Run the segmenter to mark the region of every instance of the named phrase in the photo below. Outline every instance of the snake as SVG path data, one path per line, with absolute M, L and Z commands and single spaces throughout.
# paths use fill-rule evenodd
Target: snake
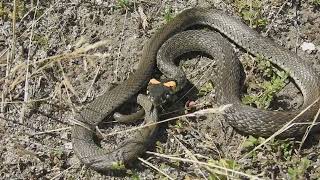
M 84 164 L 98 171 L 104 171 L 112 169 L 114 163 L 130 161 L 141 154 L 142 147 L 149 142 L 144 139 L 134 139 L 142 142 L 135 146 L 123 146 L 113 151 L 104 150 L 93 141 L 95 134 L 95 127 L 106 118 L 110 116 L 131 97 L 139 93 L 142 88 L 146 87 L 156 66 L 167 76 L 177 80 L 177 85 L 182 88 L 185 81 L 184 76 L 180 69 L 173 63 L 173 59 L 189 51 L 203 51 L 211 55 L 209 47 L 213 47 L 210 38 L 206 38 L 207 34 L 200 34 L 196 31 L 189 31 L 194 27 L 203 26 L 219 33 L 223 38 L 212 34 L 208 35 L 215 37 L 221 52 L 226 52 L 221 54 L 214 52 L 212 56 L 220 57 L 214 80 L 216 87 L 217 104 L 232 104 L 224 113 L 224 117 L 229 124 L 240 132 L 253 135 L 266 137 L 271 135 L 293 120 L 296 124 L 278 136 L 283 137 L 292 137 L 301 136 L 305 131 L 309 123 L 313 120 L 320 105 L 319 101 L 315 101 L 320 95 L 320 80 L 311 64 L 290 51 L 279 45 L 269 38 L 263 36 L 243 23 L 238 19 L 229 15 L 223 11 L 215 8 L 194 7 L 183 11 L 159 29 L 155 33 L 144 45 L 138 68 L 128 79 L 111 90 L 106 92 L 85 106 L 83 110 L 77 113 L 74 118 L 88 126 L 87 128 L 75 123 L 72 129 L 72 139 L 74 152 Z M 302 93 L 304 102 L 300 109 L 289 111 L 271 111 L 254 108 L 241 103 L 239 81 L 239 62 L 230 59 L 235 58 L 229 47 L 224 41 L 231 42 L 254 56 L 261 56 L 288 73 Z M 150 133 L 145 136 L 136 136 L 141 138 L 150 137 Z M 181 38 L 180 33 L 188 38 Z M 131 152 L 126 155 L 121 152 Z M 129 139 L 126 144 L 131 144 Z M 156 60 L 158 57 L 164 60 Z M 129 147 L 132 149 L 124 149 Z

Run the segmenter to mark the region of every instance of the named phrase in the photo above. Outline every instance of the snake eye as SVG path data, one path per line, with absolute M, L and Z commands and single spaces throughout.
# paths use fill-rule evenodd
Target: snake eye
M 165 96 L 166 99 L 170 99 L 171 97 L 170 93 L 166 93 Z

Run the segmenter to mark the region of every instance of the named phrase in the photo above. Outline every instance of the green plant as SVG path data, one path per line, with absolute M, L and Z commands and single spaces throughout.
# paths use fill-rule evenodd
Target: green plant
M 57 157 L 57 158 L 61 159 L 64 153 L 61 149 L 53 149 L 52 152 L 52 156 Z
M 242 145 L 242 146 L 245 150 L 249 152 L 250 151 L 252 150 L 257 146 L 262 143 L 265 139 L 261 137 L 257 138 L 253 136 L 250 135 Z M 257 156 L 257 152 L 253 152 L 249 155 L 252 157 L 253 157 L 253 158 Z
M 256 68 L 256 72 L 260 73 L 261 75 L 265 80 L 261 82 L 255 81 L 254 83 L 254 87 L 250 87 L 250 83 L 249 85 L 248 92 L 257 91 L 258 88 L 259 93 L 255 94 L 245 95 L 242 99 L 243 104 L 254 105 L 258 108 L 265 109 L 269 107 L 274 97 L 277 93 L 283 89 L 286 84 L 287 78 L 288 78 L 288 74 L 284 71 L 279 70 L 274 67 L 273 66 L 270 62 L 266 60 L 261 57 L 256 57 L 256 61 L 257 61 L 256 67 L 252 68 Z
M 214 88 L 214 86 L 212 82 L 210 81 L 206 82 L 199 90 L 198 95 L 199 97 L 204 96 L 211 92 Z
M 312 4 L 316 6 L 320 6 L 320 0 L 312 0 Z
M 266 18 L 262 16 L 262 11 L 261 13 L 262 7 L 262 2 L 259 0 L 235 0 L 235 5 L 242 18 L 248 23 L 250 27 L 255 28 L 264 28 L 267 24 L 267 20 Z
M 165 146 L 164 148 L 160 141 L 156 141 L 155 146 L 156 144 L 156 151 L 157 153 L 161 153 L 161 154 L 165 152 Z
M 33 41 L 37 43 L 39 46 L 43 47 L 48 48 L 49 44 L 49 40 L 48 39 L 46 36 L 43 36 L 36 34 L 33 36 Z
M 288 175 L 290 178 L 292 180 L 304 179 L 304 176 L 303 176 L 307 170 L 311 163 L 307 158 L 302 158 L 299 163 L 295 166 L 293 167 L 289 167 L 288 170 Z
M 227 169 L 235 170 L 239 170 L 240 168 L 236 161 L 227 159 L 220 158 L 222 159 L 216 160 L 209 160 L 208 162 L 209 164 L 218 166 L 223 167 Z M 210 172 L 209 179 L 212 180 L 219 180 L 228 179 L 228 176 L 229 172 L 224 172 L 227 174 L 218 174 L 214 172 Z
M 174 127 L 178 129 L 182 129 L 183 127 L 183 122 L 182 124 L 181 120 L 178 119 L 176 122 Z
M 112 167 L 110 167 L 114 170 L 125 170 L 126 168 L 123 162 L 121 161 L 117 161 L 119 162 L 113 162 Z
M 258 145 L 265 140 L 265 139 L 261 137 L 257 138 L 254 138 L 256 137 L 250 135 L 242 145 L 243 148 L 247 148 L 247 149 L 251 150 L 256 146 Z
M 131 180 L 140 180 L 140 178 L 139 173 L 138 175 L 135 171 L 131 176 Z
M 130 4 L 129 0 L 117 0 L 117 7 L 124 9 L 128 8 Z
M 172 10 L 171 6 L 168 6 L 165 10 L 164 14 L 164 18 L 166 21 L 167 22 L 171 21 L 173 18 Z

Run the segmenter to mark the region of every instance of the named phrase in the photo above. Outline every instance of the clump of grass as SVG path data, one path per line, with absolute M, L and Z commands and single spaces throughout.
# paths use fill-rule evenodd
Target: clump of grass
M 251 1 L 245 0 L 235 0 L 234 2 L 235 6 L 239 13 L 242 18 L 248 23 L 250 27 L 262 29 L 266 27 L 267 23 L 267 20 L 264 16 L 263 18 L 262 10 L 263 6 L 261 1 L 259 0 L 249 0 Z
M 8 20 L 12 21 L 13 17 L 13 8 L 5 4 L 7 3 L 1 2 L 0 3 L 0 18 L 3 20 Z M 25 2 L 21 1 L 17 1 L 16 12 L 16 21 L 18 21 L 24 16 L 27 11 L 27 8 Z

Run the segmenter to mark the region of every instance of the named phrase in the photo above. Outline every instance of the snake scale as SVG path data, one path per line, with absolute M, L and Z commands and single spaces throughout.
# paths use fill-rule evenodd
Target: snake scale
M 140 144 L 128 141 L 126 145 L 110 152 L 103 150 L 92 140 L 95 134 L 94 127 L 113 112 L 146 85 L 150 78 L 156 64 L 156 58 L 169 58 L 158 62 L 159 69 L 173 78 L 177 79 L 179 84 L 184 75 L 181 75 L 180 70 L 172 64 L 172 59 L 188 51 L 203 51 L 209 54 L 212 54 L 209 47 L 214 47 L 214 44 L 210 46 L 210 38 L 206 38 L 208 33 L 201 34 L 197 31 L 186 31 L 184 36 L 175 35 L 194 26 L 203 25 L 222 34 L 225 38 L 213 35 L 218 42 L 225 55 L 213 52 L 223 59 L 217 63 L 219 68 L 214 79 L 219 104 L 232 104 L 232 106 L 226 110 L 224 116 L 229 124 L 240 131 L 249 134 L 260 136 L 270 136 L 301 112 L 301 110 L 312 104 L 320 95 L 320 84 L 319 77 L 308 63 L 291 52 L 278 45 L 268 38 L 262 36 L 237 19 L 228 15 L 221 10 L 210 8 L 200 8 L 196 7 L 183 11 L 156 32 L 152 37 L 144 46 L 142 56 L 138 68 L 134 74 L 121 84 L 92 101 L 80 112 L 74 118 L 90 126 L 92 131 L 77 124 L 73 126 L 72 135 L 73 146 L 76 154 L 83 163 L 98 171 L 102 171 L 110 169 L 115 162 L 125 162 L 136 158 L 147 141 L 143 139 L 136 139 Z M 262 56 L 287 72 L 302 92 L 305 101 L 299 110 L 286 112 L 260 110 L 255 108 L 243 105 L 240 101 L 239 74 L 238 61 L 232 61 L 228 59 L 233 57 L 233 53 L 229 51 L 229 45 L 218 40 L 227 41 L 226 38 L 235 44 L 250 53 L 256 56 Z M 319 100 L 302 115 L 296 118 L 295 123 L 308 122 L 312 121 L 320 105 Z M 284 132 L 279 136 L 286 137 L 290 137 L 299 136 L 303 134 L 307 126 L 305 125 L 297 125 Z M 158 52 L 163 43 L 168 44 L 161 48 L 161 53 Z M 144 136 L 137 136 L 142 138 L 151 136 L 149 133 Z M 209 48 L 203 49 L 204 45 Z M 201 43 L 195 42 L 197 39 Z M 124 149 L 128 147 L 132 149 Z

